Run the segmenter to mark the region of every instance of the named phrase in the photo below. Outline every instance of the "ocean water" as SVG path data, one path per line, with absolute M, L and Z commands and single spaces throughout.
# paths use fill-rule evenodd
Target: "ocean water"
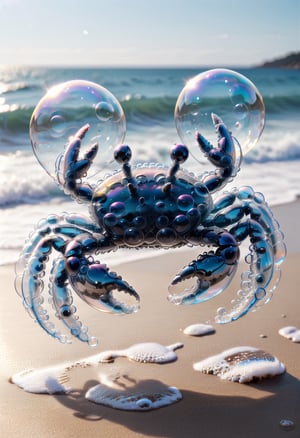
M 102 85 L 113 93 L 119 100 L 124 110 L 127 128 L 125 142 L 131 146 L 136 157 L 142 156 L 143 161 L 170 163 L 169 150 L 174 143 L 180 142 L 174 123 L 174 109 L 177 98 L 187 80 L 206 69 L 163 69 L 35 68 L 11 66 L 13 67 L 0 67 L 0 264 L 15 262 L 26 238 L 37 222 L 49 213 L 72 212 L 86 212 L 86 207 L 70 200 L 41 167 L 33 154 L 29 136 L 29 123 L 32 112 L 38 102 L 52 85 L 68 80 L 81 79 L 92 81 Z M 234 69 L 250 79 L 256 85 L 263 97 L 266 109 L 266 127 L 256 147 L 245 157 L 240 172 L 230 186 L 251 185 L 258 191 L 263 192 L 269 204 L 273 205 L 291 202 L 300 194 L 300 131 L 299 127 L 300 109 L 300 71 L 280 69 Z M 199 174 L 213 167 L 195 162 L 189 170 Z M 112 260 L 117 260 L 123 257 L 123 253 L 115 253 Z

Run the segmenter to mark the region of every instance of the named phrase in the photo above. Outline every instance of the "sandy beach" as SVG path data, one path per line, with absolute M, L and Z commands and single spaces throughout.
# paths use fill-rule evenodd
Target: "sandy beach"
M 216 333 L 205 337 L 188 337 L 182 331 L 189 324 L 207 322 L 214 314 L 213 309 L 219 306 L 213 300 L 203 305 L 180 307 L 173 306 L 166 300 L 168 284 L 178 269 L 198 254 L 194 248 L 177 254 L 162 250 L 160 256 L 120 265 L 116 269 L 141 295 L 141 311 L 133 315 L 121 317 L 98 313 L 81 302 L 79 310 L 82 320 L 88 322 L 90 332 L 100 337 L 99 346 L 93 349 L 76 341 L 71 345 L 62 345 L 41 331 L 24 310 L 20 299 L 14 291 L 14 266 L 0 267 L 1 289 L 0 300 L 1 304 L 0 333 L 1 350 L 0 381 L 0 412 L 2 436 L 9 437 L 106 437 L 155 437 L 190 438 L 241 437 L 245 438 L 284 437 L 287 431 L 280 427 L 280 421 L 284 419 L 292 420 L 296 426 L 288 432 L 288 437 L 300 437 L 300 344 L 292 342 L 278 335 L 278 330 L 285 326 L 300 326 L 299 305 L 299 268 L 300 264 L 299 239 L 295 232 L 300 216 L 300 201 L 272 209 L 286 237 L 288 256 L 282 268 L 282 279 L 272 301 L 258 311 L 250 314 L 235 323 L 221 326 L 215 325 Z M 134 364 L 123 358 L 112 364 L 104 364 L 99 367 L 76 371 L 73 378 L 74 392 L 64 395 L 40 395 L 28 393 L 8 381 L 11 375 L 28 368 L 37 368 L 77 360 L 104 350 L 125 348 L 140 342 L 156 342 L 165 345 L 182 342 L 185 346 L 177 352 L 179 358 L 176 362 L 164 365 L 146 364 Z M 87 389 L 97 384 L 97 377 L 101 370 L 110 366 L 113 372 L 127 371 L 139 381 L 155 379 L 171 386 L 177 386 L 184 398 L 173 405 L 149 412 L 126 412 L 91 403 L 84 398 Z M 283 375 L 250 384 L 240 384 L 221 380 L 215 376 L 202 374 L 193 370 L 193 363 L 236 346 L 252 346 L 266 351 L 274 355 L 286 365 L 286 371 Z M 226 301 L 226 291 L 218 299 Z M 229 288 L 235 288 L 238 283 L 238 279 Z

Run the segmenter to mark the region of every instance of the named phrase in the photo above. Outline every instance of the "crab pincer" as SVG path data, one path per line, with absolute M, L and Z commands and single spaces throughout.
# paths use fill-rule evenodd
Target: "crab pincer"
M 89 125 L 87 124 L 77 131 L 72 140 L 67 147 L 64 156 L 63 178 L 64 184 L 64 189 L 68 195 L 69 194 L 82 198 L 82 200 L 88 199 L 89 201 L 92 194 L 92 190 L 89 184 L 81 184 L 80 179 L 85 176 L 93 161 L 98 151 L 98 143 L 93 144 L 83 155 L 82 158 L 79 158 L 81 144 L 89 129 Z

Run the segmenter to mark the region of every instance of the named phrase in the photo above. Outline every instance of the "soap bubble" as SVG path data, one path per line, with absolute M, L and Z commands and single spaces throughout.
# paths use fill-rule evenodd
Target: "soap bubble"
M 244 76 L 236 72 L 226 69 L 212 69 L 199 74 L 187 82 L 187 83 L 178 97 L 175 109 L 175 122 L 178 133 L 182 141 L 189 147 L 191 154 L 199 160 L 201 159 L 201 153 L 195 139 L 196 132 L 201 132 L 213 146 L 217 144 L 217 138 L 210 114 L 215 113 L 221 118 L 234 137 L 238 140 L 244 155 L 255 146 L 263 130 L 264 126 L 265 112 L 263 100 L 259 92 L 253 83 Z
M 95 83 L 83 80 L 72 80 L 52 87 L 40 101 L 33 112 L 30 124 L 30 136 L 33 149 L 38 160 L 49 175 L 57 181 L 59 181 L 62 164 L 62 155 L 66 146 L 79 129 L 88 123 L 89 129 L 82 141 L 81 152 L 86 152 L 93 144 L 97 143 L 99 147 L 98 153 L 90 170 L 91 175 L 102 171 L 106 173 L 113 161 L 113 148 L 124 140 L 125 132 L 125 119 L 123 110 L 117 99 L 106 89 Z M 100 176 L 97 174 L 96 181 Z

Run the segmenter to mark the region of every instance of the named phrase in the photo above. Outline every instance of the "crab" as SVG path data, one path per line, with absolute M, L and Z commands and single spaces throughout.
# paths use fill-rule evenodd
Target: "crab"
M 65 192 L 79 202 L 88 204 L 90 216 L 71 214 L 51 215 L 40 222 L 26 243 L 20 258 L 22 273 L 18 276 L 17 288 L 29 313 L 48 334 L 62 342 L 70 342 L 74 338 L 95 346 L 98 340 L 88 333 L 88 328 L 80 321 L 73 303 L 73 292 L 95 309 L 118 314 L 129 314 L 138 311 L 140 299 L 135 289 L 103 263 L 95 258 L 97 255 L 123 248 L 175 248 L 188 245 L 206 247 L 200 255 L 179 271 L 170 284 L 168 299 L 175 304 L 197 304 L 213 298 L 227 288 L 237 270 L 240 257 L 240 245 L 245 239 L 249 239 L 249 251 L 245 259 L 250 267 L 241 275 L 241 286 L 231 310 L 219 309 L 215 318 L 217 323 L 227 323 L 238 319 L 270 299 L 278 281 L 280 271 L 279 266 L 285 257 L 285 247 L 279 226 L 262 195 L 248 186 L 233 189 L 214 196 L 238 173 L 243 154 L 239 145 L 221 119 L 216 114 L 212 114 L 212 121 L 217 133 L 217 146 L 211 145 L 199 131 L 196 135 L 198 147 L 216 169 L 197 177 L 182 168 L 189 155 L 188 147 L 182 144 L 173 145 L 170 153 L 172 164 L 168 168 L 162 165 L 145 164 L 135 167 L 130 165 L 131 148 L 123 143 L 114 149 L 114 159 L 120 164 L 120 169 L 95 186 L 88 184 L 87 173 L 98 152 L 98 145 L 94 144 L 82 155 L 81 146 L 90 125 L 83 126 L 73 137 L 66 148 L 62 158 L 63 166 L 62 177 L 58 180 Z M 50 300 L 56 316 L 68 328 L 69 334 L 63 334 L 50 319 L 47 308 L 43 305 L 44 278 L 48 262 L 52 265 L 48 275 Z

